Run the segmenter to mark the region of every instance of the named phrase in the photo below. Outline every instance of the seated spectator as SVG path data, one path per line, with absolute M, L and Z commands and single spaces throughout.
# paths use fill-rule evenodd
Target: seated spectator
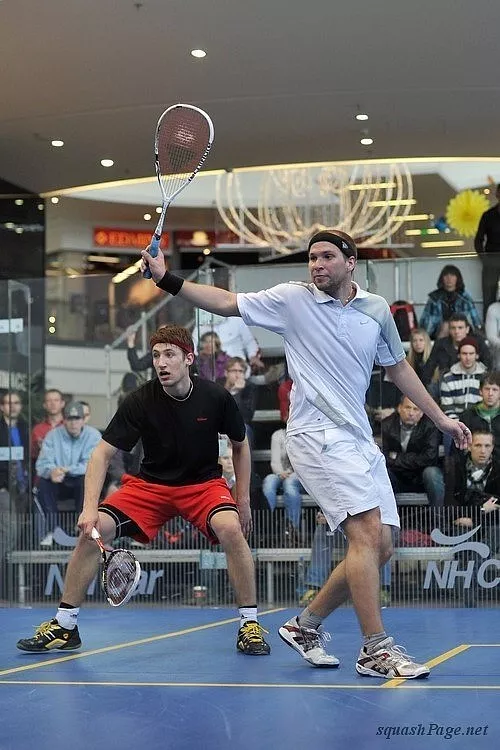
M 479 392 L 481 397 L 480 401 L 463 411 L 460 418 L 469 428 L 471 432 L 482 431 L 488 431 L 492 433 L 494 437 L 494 456 L 496 461 L 500 464 L 500 372 L 485 372 L 480 379 Z
M 492 354 L 493 365 L 493 369 L 500 370 L 500 301 L 498 301 L 498 292 L 497 295 L 497 300 L 488 306 L 486 313 L 485 328 L 486 337 Z
M 263 493 L 272 512 L 276 508 L 278 491 L 282 489 L 285 512 L 285 518 L 287 526 L 286 533 L 292 543 L 298 542 L 300 535 L 300 527 L 303 489 L 292 467 L 286 451 L 285 440 L 286 432 L 283 427 L 273 432 L 271 439 L 271 473 L 264 478 L 262 486 Z
M 222 468 L 222 476 L 226 481 L 230 490 L 232 491 L 235 485 L 235 472 L 233 463 L 232 446 L 229 440 L 220 440 L 221 447 L 220 449 L 219 462 Z
M 409 340 L 410 344 L 409 350 L 406 357 L 409 364 L 415 371 L 418 377 L 422 380 L 426 364 L 430 356 L 432 349 L 432 342 L 426 330 L 422 328 L 416 328 L 411 331 Z
M 45 516 L 57 512 L 59 501 L 72 500 L 76 511 L 81 512 L 83 503 L 84 477 L 88 461 L 93 450 L 101 439 L 101 433 L 94 428 L 84 424 L 84 413 L 82 405 L 74 400 L 65 407 L 63 425 L 56 427 L 49 432 L 43 441 L 41 451 L 36 463 L 38 501 Z M 49 547 L 52 540 L 44 538 Z
M 466 452 L 455 452 L 446 463 L 445 478 L 445 489 L 446 505 L 453 505 L 462 508 L 466 506 L 481 506 L 486 514 L 500 508 L 496 503 L 491 502 L 491 498 L 500 499 L 500 465 L 494 459 L 494 436 L 487 430 L 475 430 L 472 435 L 471 448 Z M 472 519 L 468 517 L 461 517 L 455 521 L 456 525 L 472 527 Z
M 494 456 L 494 437 L 490 431 L 473 431 L 471 446 L 467 452 L 457 451 L 447 459 L 445 472 L 446 504 L 456 506 L 455 517 L 452 527 L 446 532 L 452 534 L 461 534 L 465 530 L 480 526 L 474 537 L 474 541 L 486 543 L 494 557 L 500 550 L 500 517 L 498 513 L 500 506 L 500 467 Z M 459 590 L 463 605 L 471 607 L 476 606 L 479 595 L 477 579 L 473 576 L 466 586 L 464 581 Z M 458 552 L 457 557 L 459 569 L 465 570 L 478 559 L 477 553 L 464 545 L 465 549 Z
M 20 394 L 15 391 L 7 391 L 0 398 L 0 450 L 3 455 L 0 458 L 0 599 L 7 598 L 9 585 L 8 567 L 5 563 L 5 555 L 17 545 L 18 539 L 20 515 L 26 513 L 29 508 L 28 499 L 29 479 L 28 475 L 29 443 L 29 425 L 22 415 L 22 402 Z
M 437 282 L 437 289 L 430 293 L 420 319 L 420 327 L 426 329 L 432 339 L 440 338 L 448 335 L 448 323 L 452 316 L 458 313 L 465 315 L 470 325 L 479 328 L 481 324 L 481 320 L 470 294 L 466 291 L 462 275 L 459 269 L 453 265 L 447 265 L 442 269 Z
M 225 378 L 225 373 L 227 364 L 230 358 L 228 354 L 221 349 L 221 342 L 219 336 L 213 332 L 207 332 L 201 336 L 199 344 L 199 352 L 197 358 L 198 376 L 204 379 L 215 381 Z
M 79 399 L 79 403 L 83 406 L 84 420 L 84 425 L 85 425 L 89 424 L 91 416 L 91 409 L 89 403 L 85 401 Z
M 477 341 L 471 337 L 466 337 L 458 344 L 459 360 L 443 377 L 440 389 L 440 398 L 441 408 L 447 416 L 453 419 L 459 419 L 464 410 L 482 400 L 479 390 L 481 376 L 485 373 L 487 368 L 482 362 L 478 361 L 479 349 Z
M 438 507 L 444 504 L 444 485 L 442 472 L 438 465 L 438 448 L 440 440 L 440 433 L 434 425 L 408 397 L 404 396 L 401 400 L 395 413 L 382 421 L 382 451 L 386 459 L 389 477 L 395 494 L 405 492 L 426 492 L 431 506 Z
M 465 338 L 471 336 L 476 339 L 479 347 L 479 360 L 485 364 L 488 369 L 491 365 L 491 355 L 483 338 L 471 331 L 466 316 L 460 314 L 456 314 L 451 317 L 449 321 L 449 336 L 442 338 L 435 342 L 430 355 L 423 369 L 421 377 L 423 383 L 428 386 L 434 378 L 436 368 L 438 368 L 440 378 L 451 369 L 452 365 L 458 361 L 458 344 Z
M 253 430 L 251 424 L 254 416 L 256 405 L 256 386 L 246 379 L 246 362 L 243 358 L 237 357 L 232 357 L 227 361 L 225 369 L 225 377 L 224 386 L 234 398 L 243 417 L 247 432 L 247 437 L 251 447 L 253 444 Z
M 250 365 L 251 370 L 254 375 L 265 368 L 262 361 L 259 346 L 251 330 L 240 317 L 221 318 L 220 316 L 212 316 L 211 324 L 203 324 L 195 327 L 192 333 L 195 349 L 198 350 L 198 342 L 205 332 L 217 333 L 221 344 L 221 349 L 231 357 L 238 357 Z
M 63 411 L 65 403 L 61 390 L 56 389 L 49 389 L 45 391 L 43 405 L 46 417 L 43 421 L 36 423 L 31 432 L 31 456 L 34 463 L 38 457 L 43 440 L 47 434 L 52 428 L 60 425 L 63 421 Z

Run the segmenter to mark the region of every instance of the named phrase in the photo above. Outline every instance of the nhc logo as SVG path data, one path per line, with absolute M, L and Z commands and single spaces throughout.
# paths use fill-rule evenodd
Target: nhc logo
M 478 586 L 487 589 L 495 588 L 500 581 L 498 574 L 494 579 L 486 578 L 486 573 L 491 567 L 500 572 L 500 560 L 489 558 L 491 551 L 488 545 L 479 541 L 470 541 L 482 526 L 478 525 L 474 529 L 458 536 L 447 536 L 438 529 L 434 529 L 431 533 L 432 541 L 441 546 L 450 546 L 448 551 L 450 558 L 458 552 L 470 552 L 475 553 L 484 560 L 479 566 L 476 573 L 476 567 L 479 561 L 474 559 L 468 559 L 466 568 L 459 568 L 460 561 L 455 559 L 446 559 L 441 570 L 436 561 L 430 561 L 427 566 L 423 588 L 428 590 L 434 577 L 439 589 L 450 589 L 454 587 L 457 579 L 463 578 L 463 589 L 471 588 L 472 579 L 475 572 Z

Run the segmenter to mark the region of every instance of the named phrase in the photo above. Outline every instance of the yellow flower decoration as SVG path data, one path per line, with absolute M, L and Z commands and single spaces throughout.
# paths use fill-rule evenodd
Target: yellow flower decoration
M 449 226 L 465 237 L 472 237 L 476 233 L 481 216 L 490 206 L 488 199 L 481 193 L 469 189 L 461 192 L 451 199 L 446 210 L 446 219 Z

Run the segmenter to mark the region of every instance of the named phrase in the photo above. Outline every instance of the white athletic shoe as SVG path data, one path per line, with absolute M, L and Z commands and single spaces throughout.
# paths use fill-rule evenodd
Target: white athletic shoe
M 295 650 L 310 664 L 315 667 L 326 668 L 334 668 L 339 666 L 339 660 L 333 655 L 327 653 L 324 648 L 324 644 L 332 639 L 330 634 L 322 630 L 318 630 L 300 627 L 297 615 L 280 627 L 278 632 L 281 639 Z
M 413 661 L 411 657 L 407 654 L 404 648 L 394 644 L 394 639 L 390 637 L 386 637 L 379 645 L 378 649 L 372 653 L 367 653 L 365 646 L 361 648 L 356 665 L 356 670 L 358 674 L 366 676 L 389 678 L 396 678 L 415 679 L 428 677 L 430 673 L 429 668 L 425 665 L 419 664 Z

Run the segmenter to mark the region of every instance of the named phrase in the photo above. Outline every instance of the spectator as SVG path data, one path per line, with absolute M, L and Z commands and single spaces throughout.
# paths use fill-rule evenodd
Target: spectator
M 222 476 L 226 481 L 226 482 L 232 493 L 236 481 L 233 460 L 232 446 L 229 440 L 227 438 L 219 441 L 220 449 L 219 462 L 222 467 Z
M 221 349 L 231 357 L 238 357 L 249 363 L 253 373 L 264 370 L 264 364 L 261 358 L 259 346 L 253 334 L 250 329 L 243 321 L 240 317 L 236 317 L 220 318 L 220 316 L 213 316 L 213 323 L 196 326 L 192 333 L 196 350 L 198 347 L 198 342 L 204 333 L 211 332 L 217 334 L 221 343 Z
M 485 329 L 486 337 L 492 354 L 493 370 L 500 370 L 500 301 L 498 301 L 498 292 L 497 295 L 497 300 L 488 306 L 486 314 Z
M 222 351 L 220 338 L 215 332 L 206 332 L 200 337 L 199 348 L 199 352 L 197 358 L 198 373 L 199 377 L 207 380 L 218 381 L 224 379 L 227 364 L 230 358 L 226 352 Z
M 62 392 L 57 389 L 47 389 L 44 395 L 43 407 L 46 415 L 45 419 L 34 426 L 31 433 L 31 456 L 34 463 L 38 457 L 43 440 L 49 431 L 63 422 L 63 411 L 65 404 Z
M 425 329 L 421 328 L 416 328 L 411 331 L 409 340 L 410 344 L 409 350 L 407 354 L 407 360 L 410 365 L 415 371 L 419 378 L 423 381 L 425 366 L 430 356 L 432 349 L 432 343 L 429 335 Z
M 85 425 L 89 424 L 91 415 L 91 411 L 89 403 L 85 401 L 79 399 L 79 403 L 82 404 L 84 417 L 83 416 L 84 421 L 84 425 Z
M 483 309 L 486 310 L 497 298 L 497 284 L 500 272 L 500 183 L 496 189 L 497 204 L 485 212 L 481 217 L 474 242 L 474 247 L 482 262 L 482 283 Z
M 271 439 L 271 473 L 266 476 L 263 481 L 262 490 L 272 511 L 276 508 L 278 491 L 282 488 L 285 511 L 285 517 L 287 524 L 286 532 L 289 542 L 294 543 L 299 542 L 302 499 L 302 486 L 293 469 L 286 450 L 285 443 L 286 431 L 283 427 L 273 432 Z
M 492 433 L 494 437 L 494 456 L 496 461 L 500 464 L 500 372 L 488 372 L 481 375 L 479 391 L 482 400 L 467 409 L 461 414 L 461 419 L 472 432 L 481 431 L 487 431 Z
M 11 495 L 10 500 L 14 502 L 17 512 L 22 513 L 28 509 L 27 497 L 28 487 L 29 427 L 27 422 L 22 415 L 22 400 L 18 391 L 6 391 L 1 398 L 0 405 L 1 416 L 0 421 L 0 446 L 5 454 L 0 461 L 0 490 L 4 490 Z
M 84 413 L 82 405 L 74 400 L 65 407 L 63 425 L 56 427 L 48 433 L 42 444 L 41 451 L 36 463 L 36 471 L 38 478 L 38 501 L 45 516 L 57 512 L 59 501 L 71 499 L 74 503 L 74 510 L 81 512 L 83 503 L 84 476 L 91 453 L 101 438 L 99 431 L 94 428 L 84 424 Z M 43 540 L 48 547 L 52 542 L 50 535 L 47 540 L 47 528 Z
M 136 340 L 137 330 L 132 325 L 126 330 L 127 342 L 127 357 L 130 367 L 133 372 L 142 372 L 152 368 L 152 356 L 150 351 L 146 352 L 143 356 L 139 357 L 136 350 Z
M 478 328 L 481 324 L 481 320 L 471 296 L 465 289 L 463 278 L 459 269 L 453 265 L 446 265 L 442 270 L 437 282 L 437 289 L 430 293 L 420 319 L 420 327 L 426 329 L 432 339 L 448 336 L 448 326 L 446 325 L 453 315 L 460 313 L 465 315 L 470 325 Z
M 293 382 L 288 373 L 287 367 L 285 370 L 285 377 L 279 385 L 277 391 L 277 396 L 280 414 L 280 418 L 282 422 L 286 422 L 288 419 L 290 404 L 290 395 L 293 384 Z
M 440 393 L 441 408 L 447 416 L 453 419 L 459 419 L 464 410 L 481 400 L 480 390 L 480 376 L 486 372 L 486 366 L 478 360 L 479 347 L 477 341 L 471 337 L 466 337 L 458 344 L 459 361 L 451 367 L 450 371 L 443 376 Z
M 28 508 L 28 489 L 29 489 L 27 460 L 29 455 L 29 425 L 21 415 L 22 405 L 20 394 L 14 391 L 7 391 L 0 398 L 0 450 L 3 454 L 0 459 L 0 598 L 7 597 L 8 589 L 8 580 L 5 556 L 16 544 L 18 540 L 19 516 L 27 512 Z
M 256 406 L 256 389 L 255 385 L 246 379 L 246 361 L 240 357 L 232 357 L 227 362 L 225 370 L 225 379 L 224 386 L 234 398 L 245 423 L 249 445 L 253 446 L 253 430 L 251 424 L 253 419 Z
M 482 337 L 475 335 L 471 330 L 466 316 L 462 314 L 454 314 L 449 321 L 449 327 L 450 335 L 435 342 L 430 355 L 422 371 L 422 381 L 428 387 L 434 376 L 437 367 L 440 377 L 450 370 L 452 365 L 458 361 L 458 348 L 459 342 L 470 335 L 476 339 L 479 347 L 479 360 L 485 364 L 488 369 L 491 365 L 491 355 Z
M 389 476 L 394 493 L 411 492 L 426 492 L 431 506 L 438 507 L 442 506 L 444 501 L 444 484 L 442 471 L 438 466 L 438 450 L 440 439 L 440 434 L 435 426 L 409 398 L 403 396 L 395 413 L 382 421 L 382 451 L 385 457 Z

